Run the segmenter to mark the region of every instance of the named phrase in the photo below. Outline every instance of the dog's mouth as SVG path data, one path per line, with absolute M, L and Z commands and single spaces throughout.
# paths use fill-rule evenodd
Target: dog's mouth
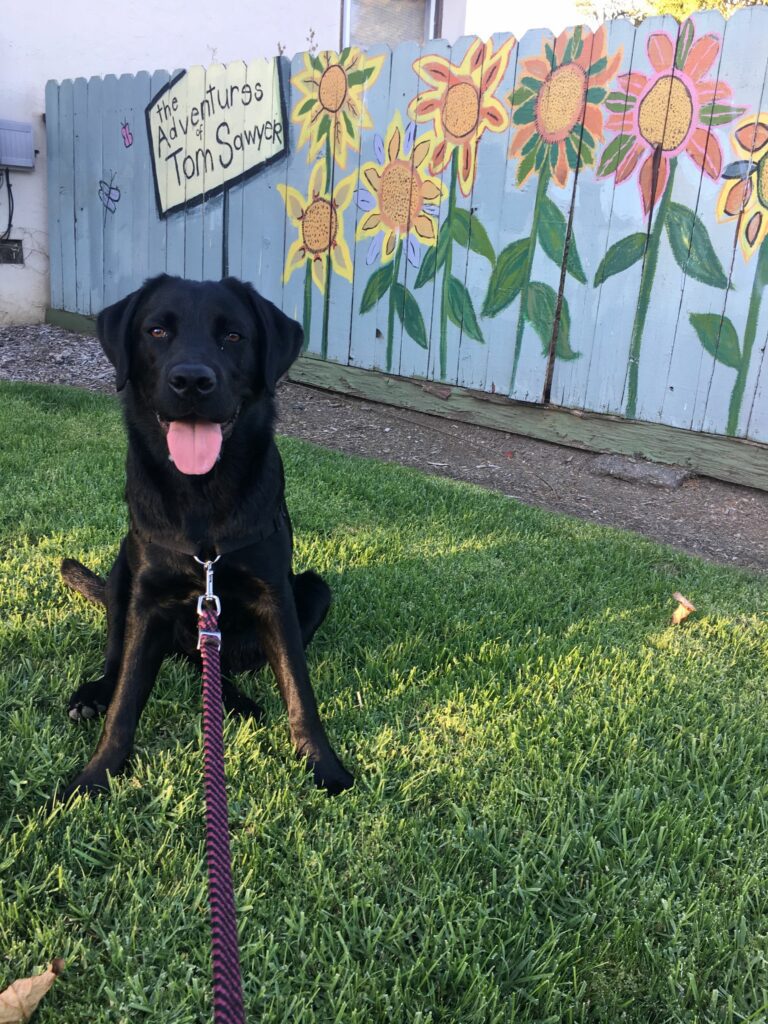
M 222 423 L 193 418 L 166 421 L 157 413 L 157 419 L 166 437 L 170 459 L 178 470 L 187 475 L 203 475 L 209 472 L 220 458 L 222 445 L 231 434 L 239 412 L 239 408 L 230 419 Z

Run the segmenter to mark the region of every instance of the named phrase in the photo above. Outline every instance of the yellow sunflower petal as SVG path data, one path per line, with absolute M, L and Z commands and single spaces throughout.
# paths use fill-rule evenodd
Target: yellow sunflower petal
M 397 160 L 400 156 L 401 138 L 401 134 L 399 128 L 395 126 L 388 141 L 387 153 L 390 162 Z
M 293 242 L 288 251 L 284 268 L 283 283 L 288 282 L 294 271 L 300 268 L 306 262 L 306 254 L 302 246 L 301 237 Z
M 363 175 L 370 188 L 377 196 L 381 177 L 381 171 L 371 165 L 364 168 Z
M 303 212 L 306 204 L 305 199 L 298 190 L 290 186 L 279 183 L 277 187 L 285 203 L 286 211 L 289 218 L 295 226 L 298 226 L 299 219 Z
M 335 185 L 333 196 L 339 211 L 343 210 L 350 204 L 353 194 L 358 182 L 357 173 L 352 173 Z
M 351 282 L 353 274 L 353 265 L 349 249 L 345 240 L 341 237 L 337 237 L 337 244 L 331 249 L 331 261 L 332 269 L 338 274 L 347 280 Z
M 416 169 L 420 168 L 429 155 L 431 147 L 431 139 L 423 139 L 415 145 L 412 154 L 412 159 L 413 167 Z
M 426 214 L 422 213 L 417 216 L 412 225 L 413 229 L 420 239 L 428 242 L 434 240 L 436 236 L 434 220 Z
M 320 160 L 314 164 L 310 175 L 307 198 L 310 203 L 316 195 L 326 195 L 325 182 L 325 165 L 324 161 Z
M 431 178 L 425 178 L 422 185 L 422 199 L 427 202 L 433 202 L 441 198 L 443 194 L 443 187 L 440 183 Z
M 361 221 L 359 225 L 359 231 L 363 233 L 368 233 L 376 231 L 381 223 L 381 217 L 379 211 L 374 211 L 367 214 Z

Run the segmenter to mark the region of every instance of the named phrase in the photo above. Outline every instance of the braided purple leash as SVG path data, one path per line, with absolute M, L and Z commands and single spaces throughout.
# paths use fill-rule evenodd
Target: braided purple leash
M 245 1024 L 245 1020 L 231 866 L 227 801 L 224 770 L 223 717 L 218 618 L 219 603 L 212 593 L 212 563 L 206 563 L 206 595 L 198 602 L 199 630 L 199 646 L 202 662 L 203 745 L 206 811 L 206 843 L 208 867 L 213 966 L 212 971 L 214 1024 Z

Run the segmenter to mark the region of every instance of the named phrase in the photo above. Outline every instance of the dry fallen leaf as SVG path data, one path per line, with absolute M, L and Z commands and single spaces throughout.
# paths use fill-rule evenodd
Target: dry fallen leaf
M 64 970 L 65 960 L 56 957 L 51 963 L 47 971 L 40 975 L 15 981 L 0 994 L 0 1024 L 27 1024 L 39 1003 L 49 990 L 60 973 Z
M 692 602 L 679 592 L 675 592 L 672 597 L 678 602 L 678 606 L 673 612 L 671 621 L 673 625 L 678 625 L 688 617 L 691 613 L 697 611 Z

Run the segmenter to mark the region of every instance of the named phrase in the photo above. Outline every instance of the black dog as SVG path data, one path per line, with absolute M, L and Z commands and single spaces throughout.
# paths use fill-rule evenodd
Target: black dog
M 317 573 L 292 573 L 292 530 L 284 499 L 283 467 L 273 436 L 275 386 L 302 349 L 302 329 L 250 286 L 232 278 L 217 283 L 188 281 L 162 275 L 99 314 L 98 337 L 116 372 L 128 436 L 126 497 L 131 524 L 106 582 L 75 561 L 65 560 L 61 572 L 69 585 L 106 606 L 108 631 L 103 677 L 80 686 L 70 698 L 69 715 L 75 721 L 107 712 L 102 733 L 91 761 L 66 789 L 64 795 L 107 788 L 109 775 L 122 771 L 131 753 L 137 724 L 165 656 L 181 653 L 197 663 L 196 600 L 204 589 L 204 571 L 195 559 L 221 557 L 215 568 L 215 591 L 221 601 L 223 699 L 227 710 L 260 716 L 260 709 L 232 684 L 232 674 L 271 665 L 287 710 L 291 739 L 298 756 L 305 759 L 317 785 L 334 794 L 351 786 L 353 780 L 334 752 L 322 727 L 303 652 L 328 611 L 331 591 Z

